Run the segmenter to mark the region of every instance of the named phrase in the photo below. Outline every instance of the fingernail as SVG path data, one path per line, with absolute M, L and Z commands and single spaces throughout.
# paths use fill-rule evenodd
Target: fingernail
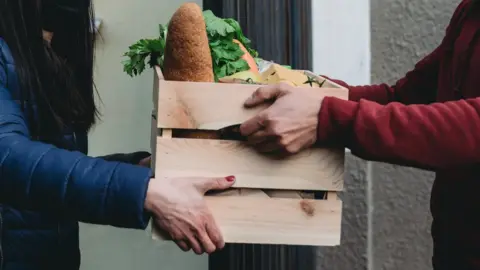
M 227 178 L 226 176 L 226 180 L 229 182 L 231 182 L 235 181 L 236 177 L 235 179 L 235 176 L 228 176 Z

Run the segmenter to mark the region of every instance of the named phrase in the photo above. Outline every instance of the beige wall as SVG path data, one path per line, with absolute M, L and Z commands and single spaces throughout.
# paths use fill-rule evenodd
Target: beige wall
M 152 107 L 151 93 L 153 76 L 151 70 L 141 76 L 133 79 L 123 73 L 121 63 L 122 55 L 132 43 L 141 38 L 152 37 L 157 34 L 158 24 L 167 22 L 169 18 L 180 4 L 187 1 L 176 0 L 95 0 L 97 17 L 103 20 L 97 49 L 96 70 L 96 83 L 102 102 L 100 108 L 103 115 L 102 120 L 92 132 L 90 138 L 90 154 L 95 155 L 142 150 L 148 150 L 150 135 L 150 115 Z M 207 269 L 207 257 L 184 253 L 170 243 L 155 243 L 150 240 L 149 230 L 145 231 L 136 231 L 81 224 L 82 270 L 101 269 L 129 270 L 136 269 L 163 269 L 168 270 Z

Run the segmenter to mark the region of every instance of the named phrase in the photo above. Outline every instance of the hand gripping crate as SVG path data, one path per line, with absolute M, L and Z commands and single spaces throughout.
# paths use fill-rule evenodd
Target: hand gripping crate
M 206 195 L 206 202 L 220 228 L 227 243 L 279 244 L 287 245 L 335 246 L 340 244 L 342 208 L 342 203 L 336 194 L 343 189 L 344 161 L 345 153 L 343 149 L 310 148 L 290 157 L 282 158 L 260 154 L 241 141 L 219 139 L 215 136 L 204 136 L 206 130 L 213 134 L 220 129 L 243 122 L 265 108 L 244 109 L 243 102 L 260 86 L 256 85 L 165 81 L 160 68 L 156 66 L 153 92 L 154 108 L 152 115 L 152 165 L 155 177 L 152 181 L 160 181 L 166 177 L 224 177 L 230 175 L 236 176 L 236 182 L 233 189 L 218 193 Z M 319 88 L 310 88 L 322 96 L 333 96 L 344 99 L 348 99 L 348 90 L 328 80 Z M 169 239 L 161 231 L 153 226 L 153 238 Z M 188 133 L 199 132 L 203 136 L 183 136 Z

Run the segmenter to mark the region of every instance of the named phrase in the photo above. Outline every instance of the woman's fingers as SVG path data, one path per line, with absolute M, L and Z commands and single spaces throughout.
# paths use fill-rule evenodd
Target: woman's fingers
M 208 236 L 211 240 L 217 249 L 223 249 L 225 245 L 223 237 L 217 225 L 212 216 L 210 216 L 208 221 L 205 225 Z
M 208 215 L 206 218 L 207 221 L 197 227 L 192 227 L 184 237 L 188 241 L 176 241 L 178 246 L 184 251 L 188 251 L 190 247 L 197 254 L 201 254 L 206 253 L 210 254 L 214 252 L 218 249 L 222 249 L 224 247 L 224 243 L 223 238 L 212 216 Z
M 190 251 L 191 249 L 191 247 L 183 240 L 178 240 L 176 241 L 175 241 L 178 247 L 182 250 L 186 252 Z
M 202 195 L 209 191 L 214 190 L 224 190 L 229 188 L 233 185 L 235 181 L 235 177 L 233 176 L 227 176 L 229 177 L 221 178 L 200 178 L 195 181 L 191 181 L 199 191 L 200 191 Z
M 146 208 L 155 215 L 155 221 L 161 229 L 165 230 L 182 250 L 187 251 L 191 249 L 197 254 L 210 253 L 214 252 L 218 249 L 223 248 L 224 244 L 221 234 L 204 200 L 203 194 L 210 190 L 223 190 L 231 187 L 235 181 L 235 177 L 231 176 L 223 178 L 191 178 L 167 179 L 164 181 L 153 181 L 149 184 L 149 188 L 147 196 Z
M 214 252 L 216 249 L 216 247 L 205 230 L 201 230 L 198 235 L 198 239 L 200 242 L 202 246 L 204 251 L 209 254 Z
M 175 240 L 176 244 L 184 251 L 188 251 L 191 249 L 198 255 L 202 254 L 206 252 L 206 253 L 210 254 L 214 252 L 218 249 L 223 248 L 224 245 L 223 240 L 219 234 L 217 229 L 210 230 L 215 236 L 215 242 L 206 230 L 206 228 L 213 226 L 211 225 L 206 225 L 204 229 L 197 232 L 198 233 L 193 233 L 193 229 L 191 234 L 185 236 L 186 240 Z
M 189 245 L 196 254 L 200 255 L 204 253 L 203 249 L 199 242 L 195 236 L 196 235 L 192 233 L 187 236 L 187 237 L 189 244 Z

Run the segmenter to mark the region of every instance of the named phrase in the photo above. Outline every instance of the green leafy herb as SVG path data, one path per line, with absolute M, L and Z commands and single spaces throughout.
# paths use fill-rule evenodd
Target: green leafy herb
M 258 56 L 258 54 L 255 50 L 251 49 L 251 41 L 244 36 L 242 31 L 238 22 L 232 19 L 223 19 L 215 16 L 211 10 L 206 10 L 203 14 L 206 26 L 213 63 L 213 68 L 216 81 L 217 80 L 222 77 L 228 76 L 249 69 L 247 62 L 241 58 L 244 53 L 241 49 L 240 46 L 233 41 L 235 39 L 242 43 L 253 58 Z
M 163 56 L 165 48 L 166 42 L 167 26 L 159 24 L 159 38 L 153 39 L 142 39 L 130 46 L 128 51 L 123 55 L 129 58 L 121 62 L 124 66 L 124 72 L 133 77 L 141 74 L 145 70 L 146 64 L 145 62 L 148 58 L 148 66 L 151 68 L 157 65 L 163 66 Z
M 235 38 L 242 43 L 253 58 L 257 58 L 258 57 L 258 53 L 257 51 L 252 49 L 251 46 L 251 41 L 245 36 L 244 35 L 239 23 L 233 19 L 229 18 L 223 20 L 233 27 L 235 31 Z
M 209 37 L 226 36 L 236 31 L 235 30 L 235 29 L 223 19 L 221 19 L 214 15 L 212 11 L 211 10 L 207 10 L 203 12 L 203 15 L 206 27 L 207 34 Z

